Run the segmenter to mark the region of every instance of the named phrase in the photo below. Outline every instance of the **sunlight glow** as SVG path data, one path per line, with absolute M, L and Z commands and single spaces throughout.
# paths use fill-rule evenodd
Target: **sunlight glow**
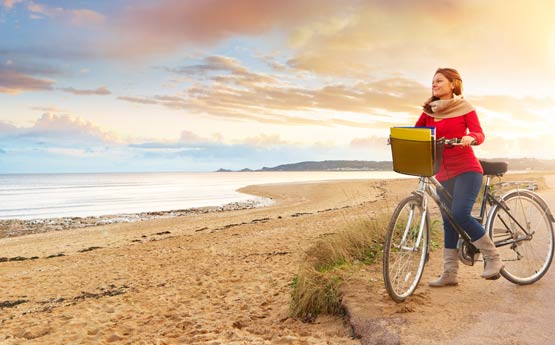
M 549 33 L 547 41 L 547 51 L 549 67 L 551 73 L 555 78 L 555 27 L 552 27 Z

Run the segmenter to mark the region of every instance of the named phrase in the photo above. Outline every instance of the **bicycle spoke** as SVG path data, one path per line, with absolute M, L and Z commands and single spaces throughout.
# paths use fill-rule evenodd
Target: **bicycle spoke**
M 399 302 L 403 300 L 413 292 L 417 285 L 421 277 L 427 251 L 428 231 L 427 227 L 429 223 L 421 221 L 424 215 L 421 205 L 421 200 L 414 195 L 403 200 L 396 209 L 392 217 L 388 230 L 386 242 L 386 248 L 384 248 L 384 281 L 388 292 L 393 299 Z M 419 235 L 421 230 L 423 234 L 421 239 Z
M 527 192 L 515 191 L 504 197 L 504 203 L 508 208 L 508 212 L 502 208 L 496 207 L 492 210 L 495 214 L 489 228 L 490 235 L 498 243 L 506 243 L 498 249 L 505 266 L 502 274 L 511 281 L 518 284 L 530 284 L 541 278 L 549 268 L 553 254 L 553 234 L 552 225 L 548 217 L 546 209 L 534 199 L 533 194 Z

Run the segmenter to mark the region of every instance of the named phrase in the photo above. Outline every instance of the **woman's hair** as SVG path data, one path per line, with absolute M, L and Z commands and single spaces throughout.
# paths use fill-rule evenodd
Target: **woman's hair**
M 434 76 L 439 73 L 446 77 L 449 81 L 449 82 L 453 83 L 454 88 L 453 89 L 453 94 L 458 95 L 462 95 L 462 91 L 463 87 L 462 83 L 462 79 L 458 71 L 452 68 L 438 68 L 434 74 Z M 430 103 L 434 101 L 440 99 L 432 95 L 423 105 L 423 110 L 428 113 L 432 113 Z

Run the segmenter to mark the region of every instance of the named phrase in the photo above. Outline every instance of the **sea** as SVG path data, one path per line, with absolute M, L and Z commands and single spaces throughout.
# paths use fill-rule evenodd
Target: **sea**
M 407 177 L 390 171 L 319 171 L 317 172 L 212 172 L 112 173 L 45 174 L 0 174 L 0 219 L 20 219 L 24 220 L 65 217 L 83 217 L 159 211 L 180 210 L 197 207 L 226 205 L 230 203 L 252 201 L 263 204 L 269 201 L 256 196 L 239 193 L 237 189 L 249 185 L 335 180 L 364 179 L 390 179 Z

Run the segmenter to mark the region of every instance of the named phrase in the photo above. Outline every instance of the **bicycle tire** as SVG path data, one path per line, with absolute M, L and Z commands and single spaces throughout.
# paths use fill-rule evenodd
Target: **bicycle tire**
M 534 283 L 544 276 L 550 267 L 554 252 L 554 235 L 548 207 L 536 193 L 526 190 L 513 190 L 501 197 L 502 203 L 508 207 L 510 213 L 532 236 L 531 238 L 497 248 L 505 267 L 501 271 L 502 276 L 511 282 L 520 285 L 526 285 Z M 496 205 L 491 209 L 486 226 L 486 231 L 496 244 L 496 245 L 503 241 L 509 241 L 525 234 L 511 218 L 503 207 Z
M 385 288 L 390 297 L 398 303 L 402 302 L 414 292 L 419 283 L 423 273 L 424 267 L 428 257 L 429 237 L 429 218 L 422 205 L 422 197 L 415 195 L 411 195 L 400 202 L 394 211 L 387 230 L 384 246 L 383 261 L 382 265 Z M 416 242 L 420 231 L 422 231 L 419 247 L 415 247 Z M 408 229 L 403 246 L 401 243 L 405 229 Z M 411 211 L 413 216 L 410 217 Z

